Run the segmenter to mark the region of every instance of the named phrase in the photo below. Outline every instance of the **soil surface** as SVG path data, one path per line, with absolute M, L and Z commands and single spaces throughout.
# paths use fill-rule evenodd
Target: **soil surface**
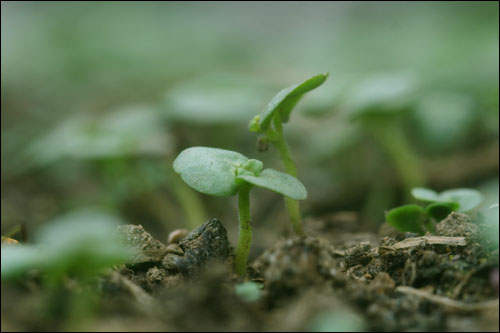
M 232 251 L 223 224 L 216 219 L 211 219 L 193 231 L 177 230 L 169 238 L 169 244 L 162 244 L 140 226 L 121 226 L 118 232 L 138 253 L 131 264 L 121 266 L 99 277 L 97 285 L 82 285 L 68 278 L 63 288 L 49 294 L 41 289 L 36 272 L 30 277 L 16 283 L 2 284 L 2 330 L 66 330 L 76 326 L 80 329 L 104 331 L 322 331 L 344 330 L 393 331 L 499 331 L 498 300 L 498 251 L 479 241 L 483 233 L 490 232 L 482 226 L 473 224 L 467 215 L 453 213 L 437 225 L 435 234 L 422 236 L 397 232 L 385 226 L 376 234 L 358 232 L 360 228 L 348 213 L 304 220 L 308 236 L 287 238 L 278 241 L 249 264 L 248 280 L 258 287 L 249 298 L 236 291 L 243 281 L 233 273 Z M 81 315 L 88 308 L 99 309 Z

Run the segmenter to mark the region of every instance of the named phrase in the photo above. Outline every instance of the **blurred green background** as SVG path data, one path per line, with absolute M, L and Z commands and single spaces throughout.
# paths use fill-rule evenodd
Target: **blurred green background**
M 188 188 L 172 170 L 171 163 L 179 151 L 190 146 L 210 146 L 233 150 L 263 161 L 265 166 L 283 170 L 275 151 L 257 152 L 255 134 L 247 131 L 249 119 L 262 110 L 277 92 L 320 72 L 331 73 L 325 84 L 307 95 L 300 103 L 284 130 L 298 165 L 299 177 L 309 190 L 309 199 L 302 204 L 306 217 L 348 210 L 357 212 L 367 229 L 375 230 L 384 220 L 384 210 L 407 201 L 409 185 L 423 185 L 439 190 L 467 186 L 479 189 L 487 198 L 485 205 L 498 201 L 499 74 L 499 10 L 497 2 L 368 3 L 348 2 L 275 2 L 263 3 L 173 2 L 73 3 L 1 2 L 1 203 L 2 235 L 23 223 L 28 237 L 42 223 L 68 211 L 85 207 L 103 208 L 131 223 L 141 223 L 162 241 L 175 228 L 200 224 L 209 217 L 220 217 L 234 240 L 237 230 L 235 198 L 215 198 L 201 195 Z M 256 238 L 271 241 L 289 226 L 281 197 L 256 188 L 251 201 Z M 404 174 L 419 173 L 405 179 Z

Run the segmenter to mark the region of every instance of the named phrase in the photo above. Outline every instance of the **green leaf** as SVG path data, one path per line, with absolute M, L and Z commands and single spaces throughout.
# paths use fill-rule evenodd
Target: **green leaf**
M 366 331 L 366 326 L 361 317 L 354 312 L 344 309 L 336 309 L 334 310 L 330 308 L 314 314 L 308 326 L 308 332 L 359 332 Z
M 473 98 L 464 94 L 455 92 L 432 92 L 424 95 L 420 98 L 412 115 L 414 122 L 415 131 L 419 136 L 419 141 L 436 152 L 441 152 L 464 144 L 468 139 L 468 135 L 473 127 L 474 121 L 476 116 L 474 102 Z
M 237 178 L 245 181 L 256 186 L 262 187 L 276 192 L 296 200 L 303 200 L 307 198 L 307 191 L 302 183 L 294 177 L 288 174 L 271 169 L 266 169 L 261 172 L 259 176 L 245 175 L 239 175 Z
M 117 237 L 116 228 L 122 222 L 117 218 L 104 212 L 87 209 L 71 212 L 56 219 L 43 227 L 34 237 L 43 249 L 47 262 L 47 267 L 45 267 L 49 274 L 55 275 L 70 272 L 80 276 L 93 274 L 107 267 L 127 261 L 134 253 Z
M 227 124 L 244 123 L 254 114 L 256 109 L 260 109 L 260 102 L 267 94 L 269 86 L 259 78 L 252 75 L 232 73 L 216 72 L 202 75 L 182 82 L 176 85 L 167 92 L 162 110 L 167 118 L 191 124 L 209 125 L 214 124 Z
M 436 202 L 438 203 L 433 203 L 429 204 L 426 208 L 427 213 L 438 221 L 440 221 L 446 218 L 452 211 L 456 211 L 459 207 L 459 204 L 455 202 Z
M 238 190 L 238 185 L 236 181 L 237 170 L 247 163 L 249 159 L 240 153 L 216 148 L 202 147 L 191 147 L 181 152 L 172 165 L 174 169 L 188 185 L 201 193 L 218 196 L 230 196 L 236 194 Z
M 369 77 L 358 85 L 347 98 L 348 101 L 344 107 L 350 114 L 354 118 L 370 116 L 374 116 L 377 118 L 383 115 L 390 117 L 405 111 L 412 103 L 412 95 L 415 94 L 417 83 L 414 73 L 410 72 L 398 72 L 400 73 L 379 74 Z
M 22 274 L 33 269 L 40 269 L 53 278 L 60 279 L 65 273 L 71 273 L 77 276 L 89 276 L 117 264 L 126 262 L 134 253 L 120 241 L 116 232 L 116 228 L 120 221 L 112 215 L 92 210 L 83 210 L 67 214 L 43 226 L 34 237 L 38 246 L 19 245 L 2 248 L 2 279 L 7 279 Z
M 44 256 L 41 254 L 40 249 L 30 245 L 16 244 L 17 245 L 2 246 L 1 253 L 1 274 L 2 280 L 12 278 L 24 274 L 29 270 L 42 267 L 46 261 Z
M 321 85 L 327 78 L 329 73 L 315 75 L 303 82 L 282 90 L 271 100 L 261 115 L 259 122 L 260 127 L 262 131 L 266 131 L 275 113 L 279 110 L 282 122 L 287 122 L 292 109 L 298 102 L 306 92 L 310 91 Z
M 449 190 L 442 192 L 440 196 L 444 199 L 442 200 L 458 202 L 459 206 L 458 212 L 466 212 L 471 210 L 479 206 L 483 199 L 481 193 L 475 190 L 471 189 L 463 188 L 455 189 Z
M 417 205 L 406 205 L 392 209 L 387 213 L 386 218 L 386 222 L 398 230 L 404 232 L 412 232 L 422 234 L 424 234 L 424 223 L 428 220 L 428 216 L 425 210 L 421 207 Z
M 413 197 L 419 200 L 428 202 L 441 201 L 440 197 L 438 193 L 430 189 L 418 187 L 412 189 L 411 193 Z
M 254 282 L 248 281 L 250 282 L 246 282 L 236 285 L 235 287 L 235 291 L 239 298 L 246 302 L 253 302 L 259 300 L 262 296 L 262 287 L 258 284 Z
M 440 194 L 432 190 L 425 188 L 414 188 L 411 193 L 416 199 L 428 202 L 456 203 L 460 206 L 454 209 L 463 212 L 470 211 L 476 207 L 482 202 L 483 198 L 480 192 L 472 189 L 464 188 L 448 190 L 440 193 Z
M 70 117 L 50 131 L 47 135 L 41 137 L 28 147 L 26 153 L 32 160 L 33 165 L 47 165 L 66 158 L 80 159 L 85 160 L 110 158 L 124 156 L 135 156 L 139 155 L 162 156 L 172 151 L 173 138 L 164 129 L 159 116 L 153 108 L 143 105 L 133 105 L 101 114 L 78 114 Z
M 241 168 L 250 172 L 254 175 L 258 177 L 263 168 L 263 163 L 260 161 L 255 159 L 251 159 L 247 161 Z

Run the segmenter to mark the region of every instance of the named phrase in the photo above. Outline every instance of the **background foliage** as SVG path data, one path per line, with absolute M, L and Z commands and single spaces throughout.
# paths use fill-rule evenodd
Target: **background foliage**
M 299 177 L 308 189 L 309 198 L 303 205 L 306 216 L 343 210 L 358 210 L 367 227 L 374 229 L 384 220 L 383 210 L 404 202 L 408 196 L 393 157 L 371 128 L 377 127 L 380 111 L 395 115 L 389 128 L 399 129 L 417 159 L 424 177 L 420 185 L 439 190 L 466 186 L 478 188 L 485 196 L 485 206 L 498 201 L 498 137 L 499 107 L 498 2 L 385 3 L 327 2 L 253 3 L 135 3 L 2 3 L 1 38 L 1 160 L 2 235 L 23 222 L 29 235 L 42 223 L 68 211 L 88 206 L 103 208 L 131 223 L 141 223 L 161 239 L 173 229 L 217 216 L 229 227 L 234 239 L 237 224 L 235 201 L 199 195 L 184 185 L 172 171 L 173 157 L 189 146 L 211 146 L 240 152 L 246 156 L 262 160 L 267 167 L 283 170 L 273 150 L 259 154 L 255 144 L 257 136 L 247 131 L 248 121 L 262 110 L 277 92 L 317 73 L 330 72 L 329 79 L 320 87 L 303 98 L 284 130 L 298 164 Z M 288 227 L 281 197 L 256 189 L 252 202 L 257 236 L 263 243 Z M 368 123 L 358 121 L 352 116 L 364 109 L 378 110 Z

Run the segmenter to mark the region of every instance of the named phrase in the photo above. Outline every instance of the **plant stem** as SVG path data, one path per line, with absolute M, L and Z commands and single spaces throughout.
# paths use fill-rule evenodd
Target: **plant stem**
M 297 172 L 296 167 L 294 162 L 289 148 L 284 138 L 282 125 L 281 118 L 278 111 L 276 114 L 273 119 L 274 121 L 274 128 L 276 133 L 276 137 L 271 141 L 278 151 L 279 153 L 287 173 L 297 178 Z
M 410 193 L 414 187 L 423 186 L 425 185 L 425 177 L 420 166 L 419 160 L 413 151 L 403 132 L 401 127 L 394 123 L 386 120 L 382 120 L 368 127 L 372 133 L 384 148 L 393 161 L 394 164 L 401 178 L 406 195 L 411 199 Z
M 289 147 L 284 138 L 280 114 L 277 111 L 274 117 L 273 117 L 275 133 L 272 140 L 271 141 L 279 153 L 284 166 L 287 173 L 297 178 L 297 171 L 296 166 L 291 155 Z M 305 234 L 302 226 L 300 209 L 298 201 L 285 197 L 285 202 L 289 215 L 290 220 L 294 231 L 297 235 L 303 235 Z
M 252 241 L 252 224 L 249 206 L 249 193 L 252 185 L 245 184 L 240 189 L 238 195 L 239 232 L 238 243 L 237 245 L 235 260 L 235 267 L 237 274 L 243 277 L 246 275 L 247 263 Z

